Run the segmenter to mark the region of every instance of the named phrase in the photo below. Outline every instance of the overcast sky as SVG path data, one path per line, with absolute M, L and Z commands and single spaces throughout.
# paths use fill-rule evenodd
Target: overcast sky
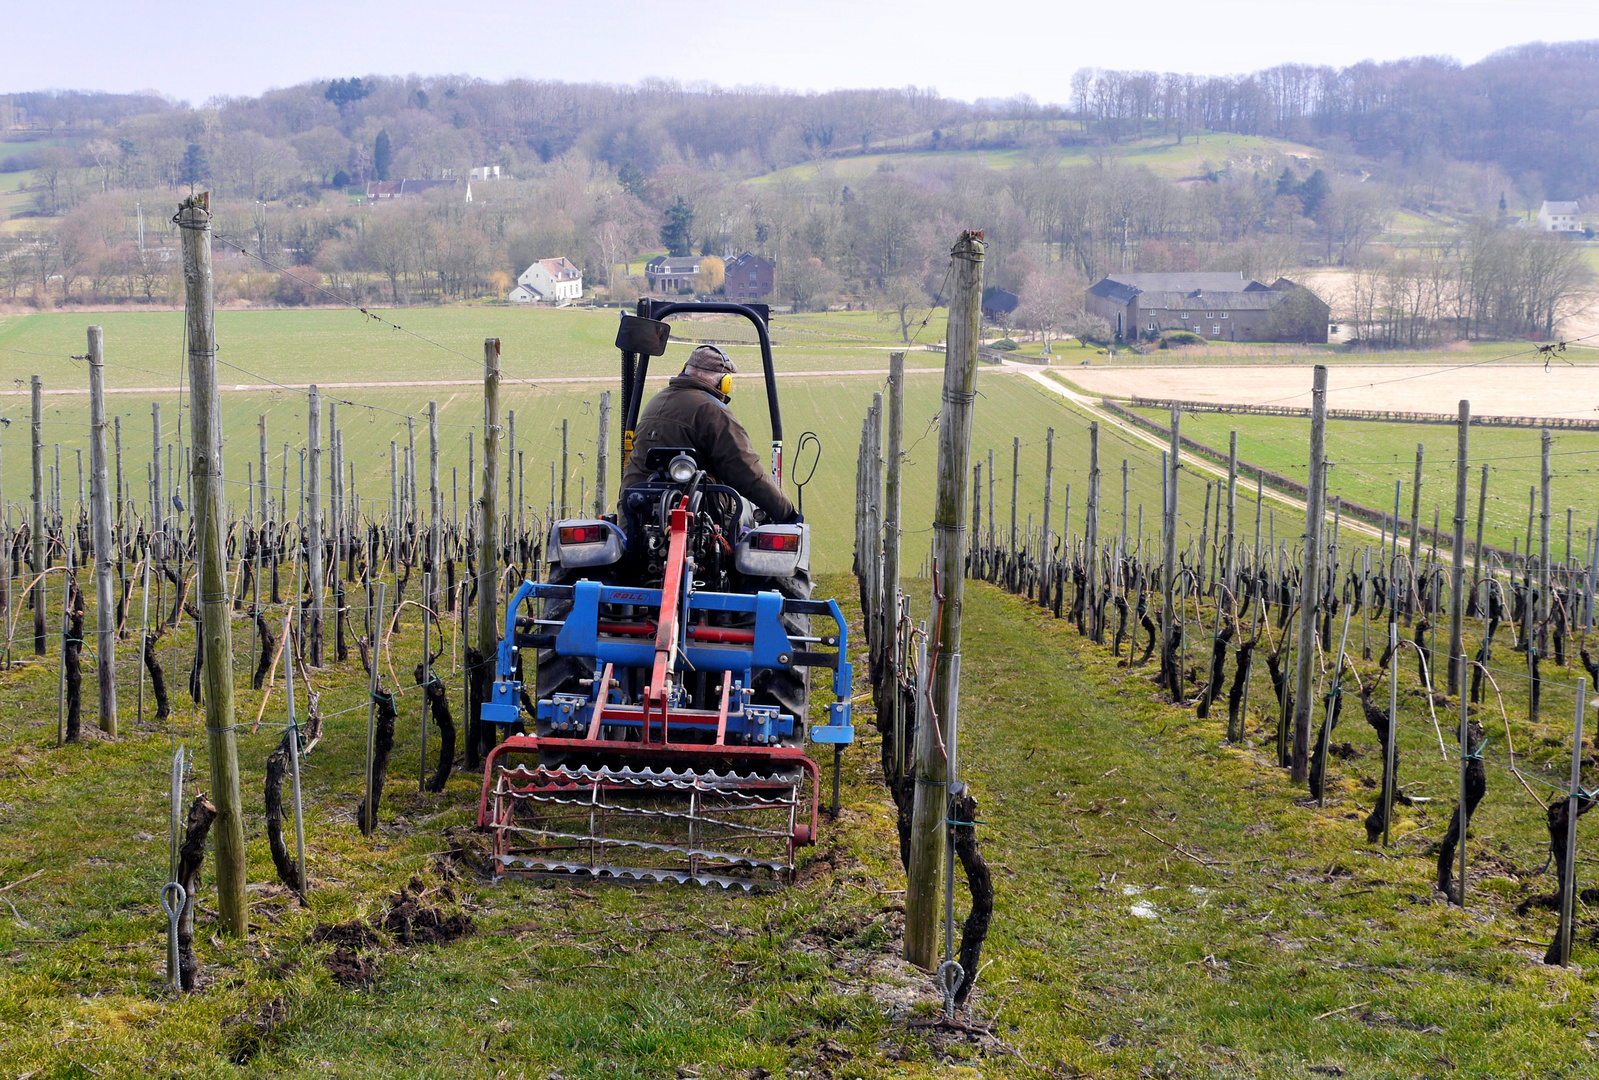
M 1073 0 L 1012 0 L 1006 3 L 880 0 L 621 0 L 534 4 L 464 0 L 298 0 L 185 7 L 140 0 L 78 0 L 68 5 L 8 4 L 0 92 L 63 88 L 133 91 L 150 88 L 198 104 L 215 95 L 250 95 L 311 79 L 370 74 L 464 74 L 496 81 L 510 77 L 628 83 L 648 76 L 805 90 L 914 84 L 967 100 L 1026 93 L 1043 102 L 1066 102 L 1070 73 L 1084 65 L 1215 74 L 1248 71 L 1288 62 L 1338 65 L 1424 54 L 1453 56 L 1468 63 L 1509 45 L 1530 41 L 1599 38 L 1599 0 L 1137 0 L 1132 3 Z

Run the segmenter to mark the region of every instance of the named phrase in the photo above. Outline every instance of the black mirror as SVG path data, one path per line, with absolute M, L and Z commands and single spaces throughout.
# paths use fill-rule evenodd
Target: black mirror
M 615 344 L 619 351 L 653 357 L 664 355 L 670 334 L 670 325 L 665 322 L 622 313 Z

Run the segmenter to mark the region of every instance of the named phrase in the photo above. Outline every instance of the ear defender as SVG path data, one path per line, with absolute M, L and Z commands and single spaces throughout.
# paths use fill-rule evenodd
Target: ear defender
M 718 384 L 717 389 L 723 396 L 730 397 L 733 386 L 733 379 L 731 374 L 723 374 Z

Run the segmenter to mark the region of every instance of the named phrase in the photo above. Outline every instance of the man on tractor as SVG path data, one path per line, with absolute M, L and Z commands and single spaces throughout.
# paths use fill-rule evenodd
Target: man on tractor
M 774 523 L 792 523 L 802 520 L 794 505 L 762 469 L 747 432 L 728 407 L 735 364 L 717 345 L 700 345 L 692 351 L 682 371 L 646 405 L 637 422 L 633 449 L 620 483 L 623 491 L 650 478 L 646 463 L 650 450 L 657 447 L 691 447 L 696 459 L 715 482 L 731 487 L 761 510 Z

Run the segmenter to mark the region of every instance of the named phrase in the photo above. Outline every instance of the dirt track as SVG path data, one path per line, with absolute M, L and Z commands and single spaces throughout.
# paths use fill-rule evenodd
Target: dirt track
M 1449 365 L 1381 365 L 1335 366 L 1329 371 L 1329 408 L 1385 409 L 1453 413 L 1460 399 L 1469 399 L 1476 414 L 1557 417 L 1599 416 L 1599 365 L 1552 365 L 1547 372 L 1541 364 L 1497 364 L 1463 368 Z M 1091 394 L 1306 407 L 1310 404 L 1311 364 L 1277 366 L 1115 367 L 1076 368 L 1066 372 L 1067 378 Z

